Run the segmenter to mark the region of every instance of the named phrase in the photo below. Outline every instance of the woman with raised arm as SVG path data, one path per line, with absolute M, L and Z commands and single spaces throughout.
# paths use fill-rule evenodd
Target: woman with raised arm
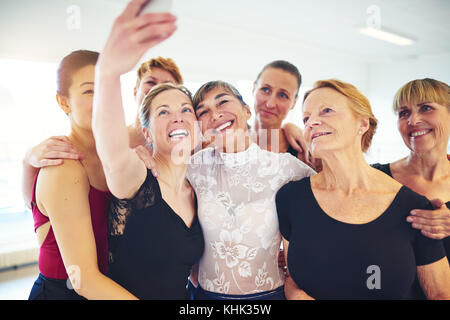
M 191 267 L 196 264 L 203 252 L 203 239 L 196 213 L 195 194 L 186 179 L 187 161 L 199 139 L 198 127 L 190 95 L 186 88 L 168 84 L 161 84 L 153 88 L 145 97 L 140 108 L 140 120 L 147 143 L 151 144 L 159 175 L 155 179 L 131 147 L 125 121 L 121 98 L 120 76 L 132 69 L 147 49 L 169 37 L 175 30 L 175 17 L 169 14 L 162 14 L 144 18 L 138 15 L 142 1 L 132 1 L 127 9 L 117 20 L 97 64 L 95 86 L 97 94 L 94 99 L 93 129 L 100 159 L 103 165 L 108 186 L 113 196 L 109 216 L 110 253 L 109 258 L 109 276 L 139 298 L 144 299 L 187 299 L 186 284 Z M 158 23 L 158 27 L 141 27 L 130 33 L 130 26 L 139 26 L 147 19 Z
M 92 299 L 134 299 L 133 295 L 106 277 L 108 248 L 107 243 L 107 209 L 110 198 L 102 166 L 98 157 L 91 128 L 92 104 L 94 90 L 94 70 L 99 53 L 85 50 L 79 50 L 67 55 L 61 62 L 58 69 L 57 92 L 56 98 L 60 107 L 67 115 L 71 124 L 71 133 L 66 139 L 85 155 L 82 160 L 66 160 L 63 165 L 43 168 L 35 176 L 31 195 L 32 199 L 31 206 L 40 248 L 39 259 L 40 274 L 31 291 L 29 299 Z
M 324 80 L 316 83 L 314 88 L 305 94 L 303 109 L 303 120 L 305 124 L 305 139 L 312 154 L 323 161 L 323 170 L 316 175 L 284 186 L 275 197 L 290 277 L 286 282 L 286 296 L 291 299 L 414 299 L 414 281 L 417 274 L 423 289 L 429 299 L 450 299 L 450 270 L 442 241 L 427 238 L 408 224 L 406 218 L 411 209 L 431 209 L 431 202 L 366 163 L 363 154 L 369 147 L 377 125 L 368 100 L 352 85 L 338 80 Z

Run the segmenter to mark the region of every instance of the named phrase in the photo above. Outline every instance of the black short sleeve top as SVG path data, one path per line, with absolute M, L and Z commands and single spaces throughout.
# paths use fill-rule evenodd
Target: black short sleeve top
M 310 177 L 299 181 L 291 182 L 279 190 L 276 199 L 281 235 L 289 241 L 288 266 L 292 278 L 299 287 L 312 297 L 318 299 L 413 299 L 413 286 L 416 275 L 416 266 L 432 263 L 444 257 L 445 252 L 441 241 L 426 238 L 418 231 L 412 228 L 406 219 L 411 209 L 430 208 L 429 201 L 406 187 L 402 187 L 387 210 L 375 220 L 365 224 L 349 224 L 333 219 L 322 210 L 317 202 L 311 189 Z M 377 277 L 379 288 L 373 286 L 374 277 Z

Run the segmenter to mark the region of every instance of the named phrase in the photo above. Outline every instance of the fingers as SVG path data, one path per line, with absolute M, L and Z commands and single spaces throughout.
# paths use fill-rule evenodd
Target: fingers
M 78 153 L 74 152 L 54 151 L 50 151 L 44 155 L 46 159 L 70 159 L 79 160 L 83 157 Z
M 442 200 L 438 199 L 434 199 L 430 201 L 435 209 L 441 208 L 444 204 L 444 202 Z
M 450 220 L 448 216 L 444 213 L 435 212 L 432 217 L 425 217 L 425 215 L 429 215 L 433 213 L 433 211 L 425 210 L 420 210 L 422 215 L 420 216 L 408 216 L 406 220 L 411 223 L 413 228 L 416 229 L 421 230 L 422 234 L 430 238 L 435 239 L 442 239 L 450 235 Z
M 137 16 L 143 7 L 145 5 L 146 5 L 149 0 L 133 0 L 128 3 L 128 4 L 122 13 L 120 17 L 124 19 L 130 19 Z
M 41 159 L 38 166 L 40 168 L 51 166 L 55 166 L 63 164 L 63 160 L 61 159 Z
M 176 28 L 175 24 L 172 22 L 167 22 L 165 23 L 149 24 L 132 34 L 130 38 L 132 42 L 147 46 L 151 46 L 155 45 L 171 36 L 175 32 Z
M 437 240 L 441 240 L 447 237 L 447 235 L 442 233 L 433 233 L 423 230 L 420 232 L 425 236 L 429 238 Z

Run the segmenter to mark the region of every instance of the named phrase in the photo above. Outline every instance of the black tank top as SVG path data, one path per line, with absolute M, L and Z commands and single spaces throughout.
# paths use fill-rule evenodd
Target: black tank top
M 188 298 L 185 288 L 191 267 L 199 261 L 204 249 L 204 242 L 201 228 L 196 214 L 190 228 L 188 228 L 180 216 L 175 213 L 162 197 L 158 182 L 148 169 L 146 179 L 136 195 L 131 199 L 119 199 L 112 197 L 109 212 L 109 277 L 125 288 L 140 299 L 164 299 L 179 300 Z

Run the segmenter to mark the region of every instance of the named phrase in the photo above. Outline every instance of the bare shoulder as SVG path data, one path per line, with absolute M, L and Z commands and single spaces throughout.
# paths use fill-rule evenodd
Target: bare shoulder
M 54 197 L 60 194 L 68 193 L 75 190 L 80 191 L 86 190 L 87 193 L 90 187 L 88 177 L 84 167 L 78 160 L 68 160 L 64 160 L 63 164 L 59 166 L 51 166 L 43 168 L 39 173 L 36 189 L 36 194 L 37 200 L 43 201 L 50 197 Z

